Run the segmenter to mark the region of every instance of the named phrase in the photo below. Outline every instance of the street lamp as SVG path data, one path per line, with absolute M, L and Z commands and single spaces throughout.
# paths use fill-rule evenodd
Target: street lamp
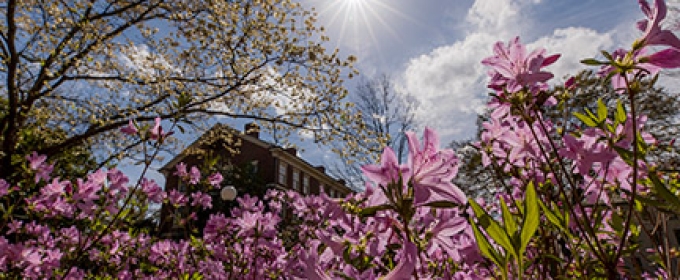
M 226 186 L 221 190 L 220 195 L 222 200 L 225 201 L 232 201 L 236 198 L 237 194 L 237 189 L 236 191 L 235 187 L 230 185 L 231 186 Z

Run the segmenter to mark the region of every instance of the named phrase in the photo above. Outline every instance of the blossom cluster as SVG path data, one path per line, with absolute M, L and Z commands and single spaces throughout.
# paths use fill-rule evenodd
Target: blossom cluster
M 179 163 L 174 173 L 190 191 L 164 190 L 153 180 L 142 178 L 135 182 L 115 168 L 90 172 L 85 178 L 66 180 L 53 176 L 54 166 L 45 156 L 34 153 L 25 158 L 26 180 L 14 181 L 0 180 L 0 275 L 1 279 L 84 279 L 99 278 L 146 279 L 472 279 L 537 277 L 542 279 L 595 277 L 667 279 L 678 276 L 673 262 L 680 254 L 657 236 L 669 236 L 664 216 L 680 214 L 680 175 L 661 171 L 647 154 L 659 143 L 645 129 L 647 117 L 636 112 L 636 96 L 644 93 L 641 87 L 663 69 L 680 67 L 680 39 L 660 25 L 668 12 L 664 0 L 639 1 L 646 18 L 637 24 L 643 34 L 630 49 L 605 53 L 606 61 L 587 59 L 583 63 L 598 66 L 602 79 L 611 81 L 612 89 L 621 93 L 614 109 L 599 100 L 594 111 L 585 109 L 558 120 L 545 112 L 559 109 L 560 93 L 578 89 L 572 78 L 558 90 L 548 84 L 554 75 L 545 69 L 560 58 L 559 54 L 547 55 L 543 48 L 529 52 L 517 37 L 508 43 L 500 42 L 493 47 L 493 55 L 481 62 L 490 68 L 488 87 L 494 91 L 476 148 L 481 152 L 481 165 L 497 175 L 488 187 L 496 189 L 493 199 L 470 198 L 462 191 L 467 187 L 453 184 L 461 163 L 454 150 L 441 148 L 436 131 L 426 127 L 421 140 L 412 132 L 407 133 L 409 152 L 406 163 L 399 162 L 392 148 L 384 148 L 380 162 L 362 167 L 368 182 L 364 191 L 337 200 L 322 193 L 305 197 L 293 191 L 270 190 L 263 198 L 241 195 L 230 210 L 221 212 L 211 193 L 222 186 L 223 175 L 217 172 L 207 176 L 197 167 Z M 165 224 L 143 225 L 152 209 L 159 206 L 187 214 L 177 223 L 187 229 L 179 239 L 168 238 L 156 230 Z M 159 145 L 173 133 L 163 129 L 159 117 L 151 128 L 140 127 L 132 120 L 120 133 Z M 211 212 L 204 226 L 198 227 L 199 213 Z M 647 55 L 650 46 L 662 46 L 667 48 Z M 652 244 L 643 248 L 644 238 L 651 239 Z

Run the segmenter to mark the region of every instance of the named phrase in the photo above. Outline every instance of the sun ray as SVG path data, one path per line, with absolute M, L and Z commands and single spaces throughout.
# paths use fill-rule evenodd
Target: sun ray
M 307 0 L 313 2 L 319 9 L 318 17 L 335 39 L 335 48 L 343 48 L 361 58 L 362 53 L 374 53 L 369 49 L 382 49 L 391 41 L 399 44 L 404 43 L 403 38 L 395 27 L 406 22 L 410 24 L 422 25 L 401 10 L 393 1 L 387 0 Z M 376 58 L 383 61 L 388 59 L 379 51 Z M 394 22 L 398 20 L 403 23 Z

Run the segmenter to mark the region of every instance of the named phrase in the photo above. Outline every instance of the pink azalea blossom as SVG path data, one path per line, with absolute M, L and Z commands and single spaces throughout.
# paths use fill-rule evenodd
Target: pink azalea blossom
M 221 182 L 223 181 L 223 177 L 220 173 L 216 172 L 208 177 L 208 181 L 211 186 L 216 187 L 216 188 L 220 186 Z
M 30 169 L 34 170 L 34 171 L 39 169 L 44 164 L 48 156 L 44 155 L 38 155 L 35 151 L 30 155 L 26 157 L 29 162 L 29 165 Z
M 29 162 L 29 168 L 35 171 L 35 183 L 38 183 L 41 179 L 46 181 L 50 179 L 50 175 L 54 168 L 54 166 L 49 164 L 46 162 L 47 156 L 45 155 L 38 155 L 35 151 L 30 155 L 26 156 L 26 158 Z
M 9 192 L 10 185 L 3 179 L 0 179 L 0 198 L 8 194 Z
M 125 126 L 120 129 L 121 132 L 127 135 L 136 135 L 138 132 L 138 130 L 134 124 L 132 120 L 129 120 L 129 124 Z
M 184 194 L 173 189 L 169 192 L 167 197 L 168 197 L 170 203 L 176 206 L 183 206 L 187 203 L 187 199 L 188 200 Z
M 400 165 L 394 152 L 390 147 L 386 147 L 383 151 L 380 165 L 367 165 L 360 167 L 367 178 L 380 186 L 386 186 L 392 182 L 397 182 L 401 176 L 405 183 L 410 177 L 409 167 Z
M 189 174 L 190 179 L 189 183 L 193 185 L 197 184 L 200 182 L 201 176 L 200 170 L 195 166 L 192 166 Z
M 141 186 L 142 190 L 146 195 L 150 202 L 158 203 L 162 202 L 163 198 L 165 197 L 165 193 L 164 193 L 159 185 L 153 180 L 151 180 L 144 178 L 141 182 Z
M 668 48 L 670 49 L 661 50 L 640 60 L 657 67 L 667 69 L 676 68 L 680 67 L 680 51 L 676 49 Z
M 415 244 L 414 244 L 409 241 L 405 241 L 404 247 L 400 254 L 400 261 L 391 272 L 382 279 L 385 280 L 407 280 L 411 279 L 411 276 L 416 267 L 418 252 Z
M 577 81 L 576 83 L 576 78 L 572 76 L 573 77 L 571 77 L 565 81 L 564 85 L 565 89 L 570 90 L 571 90 L 575 89 L 578 85 Z
M 438 136 L 435 131 L 430 128 L 426 128 L 423 135 L 423 145 L 421 146 L 419 141 L 413 132 L 406 132 L 409 145 L 409 155 L 408 164 L 412 171 L 412 180 L 415 190 L 415 197 L 414 201 L 417 205 L 442 200 L 465 204 L 467 199 L 464 193 L 457 187 L 451 183 L 452 179 L 456 176 L 458 169 L 458 160 L 453 150 L 449 149 L 439 150 L 439 141 Z
M 631 81 L 637 76 L 655 76 L 661 68 L 656 65 L 649 63 L 645 63 L 645 59 L 641 59 L 645 56 L 646 49 L 643 48 L 635 51 L 632 55 L 632 59 L 636 61 L 635 65 L 637 68 L 626 71 L 625 74 L 619 73 L 615 73 L 611 78 L 611 83 L 613 88 L 621 92 L 627 88 L 626 81 Z M 625 60 L 629 52 L 624 49 L 618 49 L 611 54 L 613 58 L 618 61 Z M 613 66 L 609 65 L 605 65 L 597 72 L 601 76 L 607 76 L 612 72 L 618 70 Z
M 598 140 L 601 136 L 596 129 L 588 129 L 578 138 L 568 134 L 563 137 L 565 147 L 558 152 L 561 156 L 572 160 L 575 167 L 575 173 L 586 175 L 589 173 L 594 163 L 606 164 L 612 160 L 618 155 L 612 150 L 608 149 L 604 143 L 598 142 Z
M 191 194 L 192 201 L 191 205 L 194 206 L 199 206 L 199 205 L 204 209 L 211 209 L 212 207 L 212 199 L 210 195 L 200 192 L 196 192 Z
M 520 43 L 519 36 L 505 45 L 500 41 L 495 44 L 493 49 L 494 55 L 486 58 L 481 63 L 493 68 L 489 72 L 490 80 L 488 87 L 493 89 L 500 93 L 506 91 L 511 93 L 519 91 L 526 87 L 532 91 L 546 88 L 545 82 L 553 77 L 552 73 L 540 70 L 542 68 L 548 66 L 556 62 L 560 55 L 558 54 L 546 56 L 545 49 L 538 49 L 527 54 L 525 46 Z
M 642 46 L 653 45 L 669 46 L 680 50 L 680 39 L 669 30 L 665 30 L 660 27 L 660 23 L 665 19 L 667 12 L 667 8 L 665 0 L 654 0 L 654 5 L 650 7 L 649 3 L 645 0 L 640 0 L 639 2 L 641 10 L 646 15 L 647 19 L 642 20 L 637 23 L 639 29 L 644 32 L 643 37 L 638 41 L 642 41 Z
M 176 165 L 176 171 L 172 174 L 179 177 L 183 177 L 188 176 L 187 167 L 185 163 L 181 162 L 180 163 Z
M 149 135 L 150 139 L 155 140 L 161 140 L 167 136 L 171 135 L 174 132 L 164 132 L 164 131 L 161 125 L 161 119 L 160 117 L 156 117 L 154 121 L 155 123 L 153 127 L 149 132 L 150 136 Z

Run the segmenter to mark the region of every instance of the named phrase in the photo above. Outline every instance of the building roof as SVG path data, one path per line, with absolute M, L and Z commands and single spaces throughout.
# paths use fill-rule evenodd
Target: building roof
M 163 166 L 160 170 L 163 173 L 170 171 L 178 164 L 183 161 L 186 157 L 192 155 L 186 152 L 192 149 L 199 149 L 204 142 L 208 140 L 209 137 L 216 133 L 220 133 L 221 136 L 235 136 L 241 139 L 252 143 L 267 149 L 270 149 L 278 147 L 276 144 L 270 143 L 259 138 L 259 132 L 257 127 L 253 127 L 254 130 L 242 132 L 228 125 L 220 123 L 217 123 L 198 138 L 178 155 Z
M 331 186 L 348 190 L 353 192 L 354 190 L 348 187 L 343 180 L 337 180 L 326 173 L 324 166 L 315 166 L 311 164 L 297 155 L 297 151 L 293 148 L 285 148 L 263 140 L 259 138 L 259 128 L 256 124 L 250 123 L 245 126 L 244 131 L 240 131 L 226 124 L 217 123 L 197 139 L 178 155 L 163 166 L 160 171 L 167 176 L 172 169 L 186 158 L 192 154 L 186 151 L 193 149 L 200 149 L 201 145 L 217 132 L 222 136 L 237 137 L 243 141 L 247 141 L 268 150 L 273 157 L 284 160 L 288 163 L 293 164 L 304 170 L 308 174 L 313 175 L 317 178 L 327 178 L 324 183 Z

